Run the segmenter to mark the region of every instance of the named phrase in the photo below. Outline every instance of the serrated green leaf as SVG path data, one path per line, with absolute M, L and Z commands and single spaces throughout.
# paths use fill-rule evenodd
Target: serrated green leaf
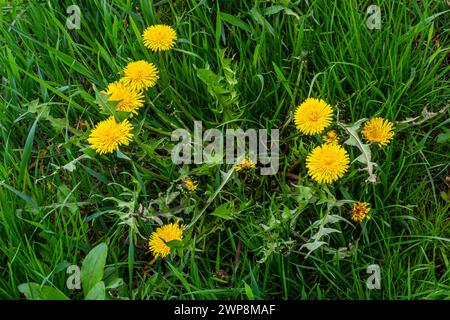
M 366 181 L 374 183 L 376 182 L 377 178 L 373 171 L 375 166 L 377 166 L 376 162 L 372 162 L 372 156 L 369 144 L 364 144 L 361 140 L 358 134 L 358 131 L 362 124 L 367 119 L 363 118 L 351 125 L 347 125 L 341 124 L 339 125 L 348 133 L 349 137 L 344 143 L 345 144 L 356 147 L 362 153 L 357 157 L 356 157 L 354 161 L 359 162 L 367 166 L 361 170 L 368 171 L 369 176 Z
M 323 241 L 316 241 L 308 243 L 302 245 L 300 248 L 300 250 L 304 248 L 305 248 L 309 251 L 306 257 L 310 257 L 309 256 L 311 253 L 327 243 Z
M 315 240 L 320 240 L 323 236 L 328 235 L 332 233 L 341 233 L 341 231 L 336 229 L 332 228 L 321 227 L 317 233 L 311 238 Z

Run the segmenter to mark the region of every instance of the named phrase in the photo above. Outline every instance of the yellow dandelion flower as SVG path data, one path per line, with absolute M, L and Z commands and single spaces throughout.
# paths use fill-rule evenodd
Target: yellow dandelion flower
M 158 24 L 160 25 L 154 25 L 147 28 L 142 34 L 143 40 L 144 45 L 148 48 L 155 52 L 160 51 L 166 51 L 170 49 L 174 46 L 177 39 L 177 35 L 175 30 L 171 27 L 166 25 Z
M 387 145 L 394 136 L 393 127 L 393 123 L 388 120 L 384 119 L 380 117 L 375 117 L 365 123 L 363 128 L 362 133 L 367 141 L 377 143 L 379 147 Z
M 336 131 L 335 130 L 331 130 L 327 132 L 325 136 L 323 136 L 323 140 L 327 143 L 333 144 L 337 144 L 339 141 L 339 137 Z
M 120 101 L 117 105 L 116 110 L 129 112 L 133 114 L 137 114 L 137 110 L 144 105 L 143 94 L 137 91 L 121 82 L 113 82 L 115 83 L 110 83 L 104 93 L 109 94 L 108 101 Z
M 301 104 L 297 108 L 294 114 L 294 118 L 295 124 L 298 130 L 304 134 L 311 135 L 321 133 L 324 129 L 330 125 L 333 115 L 333 111 L 330 105 L 325 102 L 324 100 L 312 98 L 308 98 Z
M 180 226 L 178 222 L 173 223 L 165 225 L 156 229 L 156 231 L 151 234 L 148 245 L 150 250 L 156 258 L 161 257 L 163 258 L 170 254 L 170 248 L 167 243 L 175 240 L 182 241 L 184 225 Z
M 312 179 L 320 183 L 331 183 L 336 181 L 344 175 L 348 169 L 350 161 L 348 153 L 344 148 L 337 144 L 323 144 L 323 145 L 316 147 L 308 156 L 306 160 L 306 166 L 308 169 L 308 173 Z
M 182 180 L 182 182 L 184 185 L 188 190 L 193 192 L 194 191 L 197 189 L 197 183 L 193 182 L 190 178 L 186 178 Z
M 246 157 L 242 160 L 243 161 L 235 166 L 235 171 L 240 172 L 238 171 L 244 170 L 255 169 L 256 167 L 255 163 L 248 157 Z
M 353 208 L 351 209 L 352 219 L 353 220 L 357 222 L 361 222 L 365 219 L 370 219 L 370 217 L 368 214 L 371 210 L 368 203 L 364 202 L 358 202 L 353 204 Z
M 143 60 L 131 62 L 124 68 L 124 75 L 121 81 L 124 85 L 132 88 L 137 91 L 145 90 L 150 87 L 154 86 L 159 78 L 158 70 L 154 64 Z
M 99 122 L 96 126 L 91 132 L 88 141 L 91 147 L 95 149 L 97 153 L 102 154 L 107 153 L 111 153 L 119 149 L 119 146 L 124 145 L 128 145 L 132 139 L 133 135 L 131 132 L 133 128 L 131 124 L 126 120 L 117 124 L 114 117 L 112 116 L 106 120 Z

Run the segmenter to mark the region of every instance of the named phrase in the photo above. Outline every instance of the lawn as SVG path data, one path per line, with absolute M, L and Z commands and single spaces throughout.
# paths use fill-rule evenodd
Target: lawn
M 1 1 L 0 26 L 0 298 L 5 299 L 376 299 L 450 299 L 449 145 L 450 139 L 449 33 L 450 7 L 448 1 L 422 0 L 402 1 L 378 0 L 186 1 L 113 0 L 78 1 L 80 11 L 79 28 L 68 9 L 74 1 Z M 240 163 L 174 163 L 172 133 L 180 128 L 194 133 L 196 120 L 201 122 L 203 130 L 216 129 L 225 135 L 227 129 L 279 130 L 279 164 L 275 174 L 261 175 L 261 162 L 239 167 Z M 160 77 L 141 95 L 142 105 L 135 114 L 119 110 L 119 102 L 111 102 L 107 89 L 124 75 L 124 69 L 130 62 L 144 60 L 155 65 Z M 313 177 L 306 160 L 320 145 L 339 148 L 348 155 L 349 162 L 341 176 L 328 182 Z M 112 152 L 101 153 L 92 146 L 92 132 L 110 116 L 113 122 L 131 123 L 133 137 Z M 331 123 L 313 134 L 306 134 L 297 123 L 305 113 L 296 111 L 309 98 L 318 98 L 333 110 Z M 159 23 L 172 27 L 177 38 L 169 50 L 153 51 L 143 42 L 143 31 Z M 385 144 L 369 143 L 363 130 L 369 121 L 379 116 L 393 124 L 393 137 Z M 366 203 L 370 211 L 361 221 L 355 220 L 351 210 L 357 202 Z M 157 228 L 171 224 L 182 236 L 162 240 Z M 159 255 L 148 245 L 152 237 L 168 254 Z M 329 129 L 338 134 L 338 142 L 324 143 Z M 367 10 L 373 4 L 379 11 Z

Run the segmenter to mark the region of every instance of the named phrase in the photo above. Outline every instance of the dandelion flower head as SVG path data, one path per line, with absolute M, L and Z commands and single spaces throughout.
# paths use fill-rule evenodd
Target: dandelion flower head
M 92 130 L 88 139 L 89 144 L 100 154 L 111 153 L 119 149 L 120 145 L 128 145 L 132 139 L 133 135 L 131 132 L 133 128 L 131 124 L 126 120 L 122 121 L 124 122 L 117 123 L 114 117 L 112 116 L 106 120 L 99 122 L 93 130 Z
M 384 119 L 380 117 L 375 117 L 365 123 L 363 128 L 362 133 L 367 141 L 371 142 L 376 143 L 380 146 L 386 146 L 394 136 L 393 127 L 393 123 L 388 120 Z
M 337 144 L 323 144 L 323 145 L 316 147 L 308 156 L 306 160 L 306 166 L 308 170 L 308 173 L 312 179 L 320 183 L 333 183 L 342 177 L 348 170 L 350 161 L 348 153 L 344 148 Z
M 115 82 L 109 84 L 106 90 L 102 92 L 109 94 L 108 101 L 119 101 L 116 108 L 117 111 L 124 111 L 129 112 L 133 114 L 137 114 L 137 110 L 143 106 L 144 102 L 143 98 L 143 94 L 139 92 L 131 87 L 126 85 L 122 82 Z
M 160 51 L 165 51 L 170 50 L 174 46 L 177 39 L 177 35 L 175 30 L 171 27 L 167 25 L 159 24 L 158 25 L 154 25 L 147 28 L 142 34 L 143 40 L 144 45 L 148 48 L 155 52 Z
M 330 125 L 333 115 L 333 111 L 330 105 L 323 100 L 314 98 L 308 98 L 301 104 L 297 108 L 294 114 L 294 121 L 297 128 L 302 133 L 307 135 L 311 135 L 321 133 L 324 129 Z
M 181 242 L 183 238 L 183 230 L 185 226 L 181 225 L 177 222 L 173 222 L 175 223 L 165 225 L 156 229 L 156 231 L 151 234 L 149 241 L 149 249 L 157 259 L 159 257 L 163 258 L 170 254 L 170 248 L 167 244 L 168 242 L 176 240 Z
M 137 91 L 141 91 L 154 86 L 159 78 L 159 74 L 157 69 L 155 65 L 143 60 L 131 62 L 124 68 L 124 75 L 121 81 L 124 85 L 132 88 Z

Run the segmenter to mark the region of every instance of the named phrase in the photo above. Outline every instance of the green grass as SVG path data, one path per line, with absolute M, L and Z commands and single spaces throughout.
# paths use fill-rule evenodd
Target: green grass
M 143 1 L 83 1 L 80 31 L 65 28 L 66 10 L 72 1 L 1 1 L 0 26 L 0 297 L 6 299 L 24 298 L 17 286 L 29 282 L 52 286 L 74 299 L 83 299 L 83 292 L 66 289 L 66 266 L 81 264 L 88 251 L 101 241 L 108 244 L 107 269 L 124 279 L 124 285 L 111 293 L 115 297 L 138 299 L 311 299 L 448 299 L 450 295 L 450 263 L 448 110 L 416 125 L 399 125 L 394 141 L 382 149 L 373 149 L 379 183 L 365 184 L 366 172 L 359 172 L 354 164 L 349 174 L 328 189 L 338 199 L 363 200 L 372 203 L 372 220 L 359 224 L 335 226 L 343 232 L 326 238 L 332 248 L 348 248 L 348 255 L 340 258 L 322 247 L 308 256 L 300 248 L 309 234 L 307 228 L 324 214 L 324 205 L 310 204 L 303 208 L 302 194 L 290 174 L 306 177 L 304 158 L 317 142 L 296 133 L 291 116 L 296 106 L 310 95 L 320 97 L 339 109 L 340 121 L 348 123 L 378 115 L 397 122 L 420 116 L 425 106 L 429 112 L 438 112 L 449 105 L 449 7 L 445 1 L 325 1 L 236 1 Z M 193 120 L 200 120 L 209 128 L 237 127 L 250 128 L 281 128 L 280 171 L 279 175 L 234 174 L 186 235 L 185 247 L 170 257 L 152 264 L 145 240 L 157 226 L 157 219 L 167 222 L 179 217 L 189 224 L 221 185 L 221 171 L 229 170 L 229 165 L 177 167 L 170 160 L 170 133 L 177 128 L 193 128 Z M 135 121 L 139 126 L 136 142 L 120 150 L 132 160 L 120 159 L 117 155 L 96 156 L 88 149 L 86 139 L 93 125 L 104 118 L 95 102 L 94 86 L 100 89 L 119 78 L 121 70 L 129 60 L 145 59 L 158 65 L 162 73 L 158 84 L 148 92 L 145 106 Z M 176 28 L 179 39 L 175 49 L 163 54 L 153 54 L 142 45 L 139 37 L 145 26 L 163 22 Z M 208 65 L 217 75 L 232 70 L 237 83 L 233 85 L 222 81 L 225 97 L 212 96 L 197 72 Z M 179 195 L 169 204 L 165 196 L 176 190 L 176 181 L 184 172 L 199 181 L 199 192 Z M 380 31 L 366 28 L 366 8 L 373 3 L 381 6 L 382 24 Z M 381 265 L 381 290 L 366 289 L 367 266 L 375 263 Z M 227 220 L 210 214 L 223 203 L 234 202 L 233 217 Z M 348 219 L 348 205 L 331 211 Z M 72 172 L 62 167 L 86 154 L 92 156 L 78 159 Z M 237 92 L 238 100 L 228 105 L 224 99 Z M 140 204 L 144 209 L 145 220 L 139 214 Z M 347 147 L 354 159 L 356 151 Z

